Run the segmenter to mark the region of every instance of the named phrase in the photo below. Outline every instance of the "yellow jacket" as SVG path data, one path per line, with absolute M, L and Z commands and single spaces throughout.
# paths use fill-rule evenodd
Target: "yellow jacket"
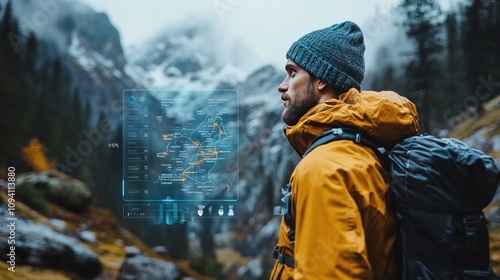
M 291 198 L 292 208 L 295 218 L 295 244 L 291 243 L 287 235 L 290 230 L 282 218 L 278 244 L 280 253 L 292 257 L 295 263 L 295 269 L 277 261 L 271 275 L 271 279 L 339 279 L 386 280 L 395 278 L 393 246 L 396 234 L 395 223 L 388 202 L 389 191 L 383 177 L 383 169 L 372 149 L 347 140 L 338 140 L 318 147 L 301 160 L 291 175 Z M 289 142 L 300 155 L 304 153 L 316 136 L 331 128 L 356 128 L 364 132 L 383 145 L 390 146 L 402 138 L 416 134 L 418 130 L 418 116 L 413 103 L 393 92 L 358 92 L 354 88 L 336 99 L 332 99 L 318 104 L 306 113 L 295 126 L 286 127 L 285 132 Z

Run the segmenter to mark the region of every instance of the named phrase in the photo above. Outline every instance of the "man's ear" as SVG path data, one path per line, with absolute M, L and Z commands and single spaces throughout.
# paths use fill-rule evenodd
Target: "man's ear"
M 322 91 L 327 88 L 328 85 L 324 82 L 322 82 L 322 81 L 318 79 L 317 85 L 317 89 L 320 91 Z
M 330 85 L 318 79 L 316 84 L 316 88 L 318 92 L 319 92 L 321 96 L 320 100 L 326 100 L 332 98 L 336 98 L 338 99 L 339 94 L 337 94 L 333 87 Z

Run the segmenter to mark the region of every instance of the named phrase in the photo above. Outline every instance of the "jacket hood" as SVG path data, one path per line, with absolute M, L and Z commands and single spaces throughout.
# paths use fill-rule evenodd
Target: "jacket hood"
M 419 130 L 418 119 L 418 114 L 415 106 L 412 102 L 392 91 L 384 91 L 380 92 L 368 91 L 359 92 L 354 88 L 339 96 L 339 99 L 332 99 L 319 103 L 308 111 L 299 121 L 296 125 L 286 127 L 285 132 L 286 136 L 291 145 L 302 155 L 318 135 L 327 130 L 333 128 L 354 128 L 360 130 L 385 147 L 391 147 L 403 138 L 417 134 Z

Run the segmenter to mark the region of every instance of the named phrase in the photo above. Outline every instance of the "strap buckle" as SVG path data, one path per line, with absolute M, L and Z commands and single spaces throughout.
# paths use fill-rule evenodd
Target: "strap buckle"
M 465 228 L 466 237 L 467 251 L 469 252 L 473 252 L 477 251 L 479 247 L 478 236 L 478 227 L 480 223 L 484 222 L 484 216 L 481 214 L 466 214 L 463 219 L 463 223 Z
M 280 253 L 278 249 L 280 245 L 276 245 L 273 250 L 273 258 L 277 259 L 278 262 L 286 265 L 292 268 L 294 268 L 294 259 L 291 257 L 285 254 Z

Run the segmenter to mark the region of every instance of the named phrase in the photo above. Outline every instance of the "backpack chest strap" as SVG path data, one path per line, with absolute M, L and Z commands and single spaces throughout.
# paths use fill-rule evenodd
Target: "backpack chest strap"
M 278 262 L 286 265 L 292 268 L 294 268 L 294 259 L 291 257 L 287 255 L 280 252 L 279 253 L 278 247 L 279 249 L 279 245 L 276 245 L 273 250 L 273 258 L 277 259 Z

